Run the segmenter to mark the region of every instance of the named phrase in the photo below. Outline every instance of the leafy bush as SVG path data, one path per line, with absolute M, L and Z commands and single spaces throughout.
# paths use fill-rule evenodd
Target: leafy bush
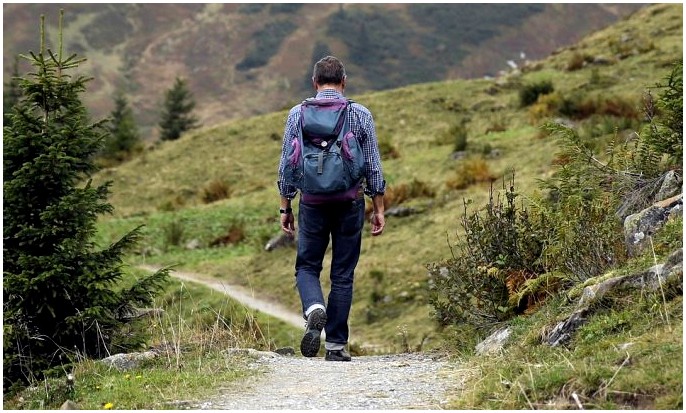
M 467 147 L 468 134 L 465 122 L 461 121 L 450 126 L 447 132 L 447 138 L 454 143 L 453 151 L 466 151 Z
M 510 187 L 505 193 L 506 203 L 501 202 L 500 196 L 494 200 L 492 188 L 490 199 L 484 210 L 468 214 L 466 202 L 461 224 L 465 233 L 463 242 L 459 243 L 457 255 L 454 250 L 452 259 L 428 265 L 430 275 L 429 286 L 430 290 L 429 301 L 435 312 L 435 317 L 440 325 L 464 324 L 482 331 L 508 319 L 525 308 L 518 308 L 519 302 L 512 302 L 511 297 L 515 295 L 525 283 L 544 271 L 540 261 L 544 246 L 541 240 L 546 239 L 547 224 L 538 222 L 525 208 L 517 208 L 515 201 L 518 194 L 514 191 L 514 177 Z
M 521 107 L 526 107 L 536 103 L 540 96 L 552 93 L 554 91 L 554 87 L 551 81 L 547 80 L 539 82 L 523 85 L 519 93 L 519 99 Z
M 466 188 L 477 183 L 494 181 L 495 177 L 490 171 L 487 161 L 482 156 L 475 156 L 462 160 L 457 164 L 454 177 L 446 182 L 446 186 L 450 189 L 457 190 Z
M 590 57 L 578 52 L 574 52 L 570 57 L 567 63 L 566 69 L 569 71 L 574 71 L 583 68 L 586 63 Z
M 683 62 L 679 61 L 674 66 L 670 74 L 666 77 L 665 82 L 656 86 L 663 90 L 655 103 L 648 93 L 645 100 L 644 110 L 649 122 L 644 133 L 647 144 L 660 153 L 666 155 L 668 166 L 678 166 L 682 164 L 683 156 Z
M 179 246 L 182 242 L 184 238 L 185 228 L 184 223 L 180 220 L 175 219 L 170 222 L 164 227 L 164 233 L 165 247 L 174 246 Z

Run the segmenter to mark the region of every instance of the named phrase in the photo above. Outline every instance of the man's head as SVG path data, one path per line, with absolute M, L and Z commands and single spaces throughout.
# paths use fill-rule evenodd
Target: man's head
M 346 76 L 344 66 L 338 59 L 332 56 L 326 56 L 318 61 L 314 66 L 313 75 L 312 80 L 315 88 L 325 85 L 339 86 L 344 87 Z

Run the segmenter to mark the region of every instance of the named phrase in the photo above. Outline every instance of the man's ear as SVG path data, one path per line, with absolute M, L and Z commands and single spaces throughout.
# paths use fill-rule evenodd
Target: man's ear
M 314 77 L 310 78 L 312 79 L 312 85 L 315 90 L 319 89 L 318 88 L 318 86 L 316 82 Z

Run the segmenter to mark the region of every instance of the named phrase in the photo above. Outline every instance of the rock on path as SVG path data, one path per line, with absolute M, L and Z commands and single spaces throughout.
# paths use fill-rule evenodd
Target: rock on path
M 326 362 L 323 357 L 310 358 L 278 356 L 259 356 L 250 367 L 263 372 L 232 383 L 221 390 L 219 395 L 196 405 L 193 409 L 266 410 L 286 409 L 290 410 L 391 409 L 442 409 L 447 401 L 446 392 L 451 385 L 448 361 L 436 360 L 427 354 L 412 353 L 390 355 L 353 357 L 352 362 Z

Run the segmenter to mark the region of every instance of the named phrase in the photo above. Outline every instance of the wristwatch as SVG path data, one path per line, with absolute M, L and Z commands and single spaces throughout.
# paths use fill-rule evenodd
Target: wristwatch
M 281 208 L 279 210 L 280 214 L 288 214 L 292 213 L 292 208 L 289 207 L 285 209 Z

